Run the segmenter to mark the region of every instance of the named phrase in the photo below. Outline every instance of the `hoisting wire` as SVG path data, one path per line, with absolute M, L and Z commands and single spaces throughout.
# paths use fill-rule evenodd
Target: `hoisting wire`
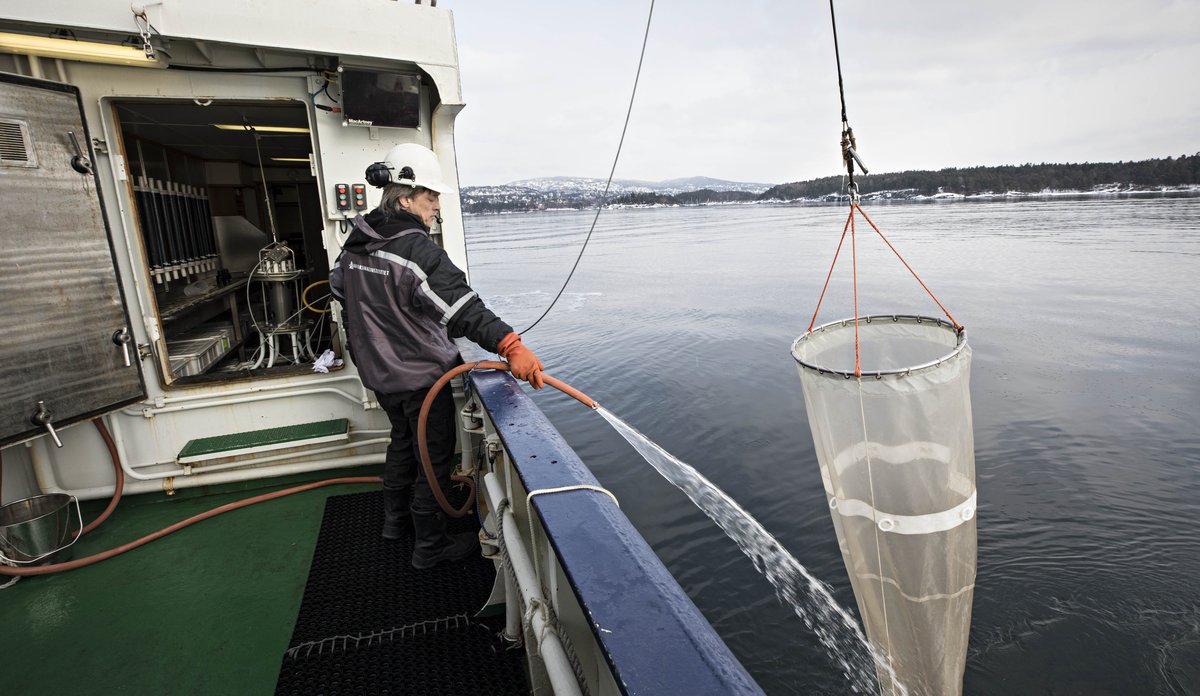
M 549 312 L 557 302 L 567 287 L 580 262 L 596 226 L 599 216 L 605 205 L 626 135 L 636 95 L 642 69 L 655 3 L 651 0 L 634 82 L 620 138 L 612 166 L 603 191 L 597 203 L 596 212 L 586 237 L 572 268 L 562 286 L 550 304 L 537 320 L 517 334 L 522 335 L 534 328 Z
M 844 164 L 847 170 L 848 179 L 847 188 L 852 205 L 857 202 L 858 194 L 857 184 L 854 179 L 854 165 L 856 161 L 865 176 L 869 173 L 856 151 L 856 140 L 848 121 L 842 71 L 840 61 L 840 54 L 833 0 L 830 0 L 830 12 L 835 51 L 835 58 L 837 69 L 838 85 L 841 108 L 842 134 L 841 146 Z
M 859 204 L 859 195 L 857 183 L 854 179 L 854 166 L 856 162 L 864 175 L 869 172 L 855 150 L 856 145 L 853 132 L 848 123 L 843 79 L 840 61 L 840 54 L 833 0 L 829 1 L 835 51 L 842 124 L 842 151 L 848 179 L 846 186 L 849 195 L 850 211 L 832 262 L 807 331 L 812 331 L 847 233 L 852 237 L 852 253 L 856 258 L 855 229 L 855 214 L 861 215 L 940 308 L 957 330 L 962 330 L 962 326 L 951 314 L 865 212 Z M 853 271 L 854 295 L 856 367 L 855 374 L 861 376 L 861 367 L 858 332 L 857 269 L 855 257 Z

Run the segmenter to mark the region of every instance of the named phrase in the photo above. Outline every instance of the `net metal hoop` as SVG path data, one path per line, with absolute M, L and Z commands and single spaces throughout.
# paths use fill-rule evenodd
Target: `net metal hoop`
M 889 321 L 893 323 L 922 324 L 931 324 L 955 334 L 956 340 L 954 348 L 947 354 L 934 360 L 913 366 L 889 370 L 875 371 L 862 370 L 861 376 L 882 379 L 886 377 L 903 377 L 914 373 L 933 369 L 958 356 L 967 345 L 965 328 L 957 328 L 950 322 L 944 319 L 918 315 L 870 315 L 859 318 L 860 325 L 881 321 Z M 856 377 L 854 370 L 837 370 L 807 362 L 801 358 L 799 351 L 800 345 L 811 337 L 828 330 L 833 330 L 853 326 L 855 319 L 851 318 L 833 321 L 817 327 L 797 338 L 791 349 L 792 356 L 801 367 L 815 372 L 821 375 L 834 375 L 849 379 Z

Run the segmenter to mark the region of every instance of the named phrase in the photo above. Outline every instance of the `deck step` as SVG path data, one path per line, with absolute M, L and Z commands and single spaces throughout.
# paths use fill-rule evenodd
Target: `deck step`
M 178 454 L 177 463 L 186 464 L 213 459 L 237 456 L 327 442 L 344 441 L 349 439 L 349 420 L 343 418 L 195 439 L 188 442 Z

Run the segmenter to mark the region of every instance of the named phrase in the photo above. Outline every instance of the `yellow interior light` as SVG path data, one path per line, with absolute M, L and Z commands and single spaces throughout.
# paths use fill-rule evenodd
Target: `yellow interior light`
M 164 63 L 152 58 L 148 58 L 140 47 L 20 34 L 0 32 L 0 52 L 5 52 L 33 56 L 132 66 L 151 67 L 165 67 Z
M 309 129 L 303 127 L 269 126 L 233 124 L 212 124 L 215 128 L 226 130 L 230 130 L 247 131 L 252 130 L 260 132 L 289 133 L 309 133 Z
M 309 163 L 310 159 L 307 157 L 271 157 L 270 159 L 274 161 L 283 162 L 298 162 Z

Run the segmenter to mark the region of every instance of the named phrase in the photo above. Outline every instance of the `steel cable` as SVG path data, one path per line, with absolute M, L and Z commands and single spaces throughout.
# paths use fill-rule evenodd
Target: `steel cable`
M 534 328 L 550 311 L 560 298 L 576 271 L 596 226 L 600 214 L 604 207 L 619 160 L 630 119 L 644 60 L 644 56 L 650 30 L 654 7 L 654 0 L 651 1 L 640 54 L 634 82 L 617 150 L 603 191 L 598 202 L 596 212 L 587 235 L 573 266 L 562 286 L 550 304 L 538 319 L 517 334 L 522 335 Z

